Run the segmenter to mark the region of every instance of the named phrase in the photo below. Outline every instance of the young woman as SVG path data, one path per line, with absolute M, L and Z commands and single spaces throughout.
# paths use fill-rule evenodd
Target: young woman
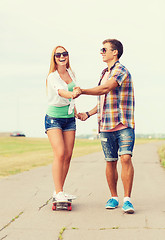
M 57 46 L 52 53 L 49 73 L 47 79 L 46 86 L 47 84 L 48 102 L 48 107 L 47 112 L 45 118 L 45 129 L 49 140 L 53 150 L 54 156 L 52 171 L 55 188 L 53 195 L 53 201 L 65 201 L 69 199 L 74 199 L 75 196 L 64 193 L 63 188 L 65 181 L 69 168 L 73 150 L 75 138 L 76 124 L 75 120 L 76 112 L 75 104 L 73 98 L 73 89 L 75 86 L 75 77 L 70 67 L 69 59 L 69 55 L 66 49 L 62 46 Z

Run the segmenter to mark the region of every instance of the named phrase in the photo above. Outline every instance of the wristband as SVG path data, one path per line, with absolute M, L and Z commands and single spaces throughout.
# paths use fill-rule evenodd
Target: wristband
M 89 112 L 86 112 L 86 113 L 89 119 L 89 116 L 90 118 Z

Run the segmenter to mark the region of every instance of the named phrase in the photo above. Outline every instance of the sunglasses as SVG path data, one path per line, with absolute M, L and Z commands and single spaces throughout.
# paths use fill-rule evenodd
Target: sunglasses
M 67 57 L 68 56 L 68 52 L 66 51 L 61 53 L 56 53 L 53 55 L 57 58 L 60 58 L 62 54 L 63 57 Z
M 106 48 L 102 48 L 101 50 L 100 48 L 100 53 L 101 53 L 105 54 L 107 50 Z
M 103 54 L 105 54 L 107 50 L 115 51 L 113 50 L 115 49 L 111 49 L 104 48 L 100 49 L 100 53 Z

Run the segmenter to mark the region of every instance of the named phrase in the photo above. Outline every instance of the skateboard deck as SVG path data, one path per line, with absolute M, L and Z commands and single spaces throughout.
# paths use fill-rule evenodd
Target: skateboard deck
M 71 211 L 72 209 L 72 201 L 70 200 L 62 202 L 54 201 L 53 204 L 52 209 L 53 211 L 60 210 L 66 210 Z

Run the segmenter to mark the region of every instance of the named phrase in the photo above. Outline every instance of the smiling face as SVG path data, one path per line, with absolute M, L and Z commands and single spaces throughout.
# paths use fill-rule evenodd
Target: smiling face
M 60 47 L 58 47 L 55 52 L 55 61 L 58 66 L 65 66 L 67 65 L 69 61 L 69 57 L 67 53 L 68 53 L 64 48 Z
M 107 63 L 113 61 L 114 58 L 116 54 L 114 54 L 114 51 L 110 43 L 105 43 L 103 46 L 103 50 L 104 48 L 105 52 L 101 52 L 103 59 L 103 61 Z

